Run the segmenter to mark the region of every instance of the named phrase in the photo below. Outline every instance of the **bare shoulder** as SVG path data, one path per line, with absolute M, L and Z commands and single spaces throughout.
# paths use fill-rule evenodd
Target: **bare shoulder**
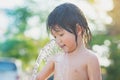
M 87 50 L 87 57 L 89 62 L 92 62 L 90 61 L 94 62 L 98 62 L 98 59 L 96 55 L 95 56 L 96 53 L 91 50 Z
M 88 57 L 87 62 L 88 71 L 88 75 L 90 80 L 103 80 L 101 78 L 100 67 L 98 59 L 96 55 L 94 54 L 97 54 L 92 51 L 88 50 L 88 55 L 87 53 Z
M 47 62 L 53 62 L 54 64 L 55 60 L 55 56 L 50 56 L 49 58 L 48 56 Z
M 62 60 L 60 59 L 64 56 L 60 54 L 56 54 L 52 56 L 47 59 L 48 63 L 49 61 L 54 63 L 59 60 Z

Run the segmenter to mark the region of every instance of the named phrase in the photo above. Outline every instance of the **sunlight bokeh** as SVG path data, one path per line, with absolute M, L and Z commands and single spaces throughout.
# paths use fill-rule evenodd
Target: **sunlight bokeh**
M 29 5 L 30 9 L 34 11 L 35 12 L 39 12 L 40 10 L 45 11 L 45 10 L 49 10 L 49 12 L 56 6 L 59 4 L 61 4 L 65 2 L 70 2 L 75 4 L 80 7 L 85 14 L 87 18 L 90 18 L 94 20 L 97 24 L 92 23 L 88 20 L 89 25 L 92 32 L 94 33 L 94 31 L 104 31 L 107 29 L 104 26 L 104 24 L 109 24 L 113 21 L 112 20 L 106 13 L 106 11 L 112 10 L 113 6 L 112 0 L 95 0 L 95 4 L 92 5 L 90 4 L 85 0 L 59 0 L 61 1 L 52 0 L 46 1 L 48 0 L 33 0 L 38 4 L 34 5 Z M 1 4 L 0 2 L 0 22 L 3 24 L 0 24 L 0 38 L 4 37 L 3 35 L 6 31 L 9 24 L 10 24 L 9 21 L 10 20 L 4 12 L 3 10 L 6 9 L 12 9 L 16 7 L 17 6 L 24 6 L 26 5 L 24 0 L 16 0 L 18 1 L 14 0 L 0 0 Z M 40 37 L 43 37 L 48 36 L 46 30 L 45 25 L 47 23 L 40 24 L 39 21 L 40 21 L 38 17 L 39 16 L 32 16 L 34 17 L 30 17 L 27 22 L 29 27 L 32 27 L 26 31 L 25 34 L 28 37 L 30 37 L 36 40 L 39 40 Z M 93 48 L 93 50 L 97 52 L 100 60 L 101 65 L 107 66 L 111 63 L 109 61 L 106 57 L 103 57 L 104 53 L 108 53 L 109 50 L 108 47 L 107 47 L 103 45 L 99 46 L 100 45 L 94 45 Z M 99 19 L 103 21 L 96 20 Z M 108 4 L 106 7 L 105 4 Z M 47 5 L 44 5 L 45 4 Z

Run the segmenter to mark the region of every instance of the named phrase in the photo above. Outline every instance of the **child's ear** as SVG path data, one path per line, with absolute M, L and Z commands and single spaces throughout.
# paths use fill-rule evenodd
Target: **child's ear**
M 77 34 L 80 35 L 81 35 L 82 31 L 82 29 L 80 25 L 78 24 L 76 24 Z

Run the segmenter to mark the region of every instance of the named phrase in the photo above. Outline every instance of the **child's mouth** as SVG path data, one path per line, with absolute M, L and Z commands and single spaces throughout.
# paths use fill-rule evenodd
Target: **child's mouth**
M 62 48 L 63 48 L 66 46 L 64 45 L 59 46 Z

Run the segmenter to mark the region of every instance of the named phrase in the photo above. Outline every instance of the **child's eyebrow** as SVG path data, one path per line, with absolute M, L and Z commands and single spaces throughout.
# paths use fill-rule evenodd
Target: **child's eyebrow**
M 64 30 L 62 29 L 58 29 L 56 30 L 52 29 L 51 32 L 52 35 L 54 35 L 54 33 L 59 34 L 64 33 Z
M 58 32 L 63 31 L 63 29 L 59 27 L 55 27 L 51 30 L 55 30 L 53 31 Z

